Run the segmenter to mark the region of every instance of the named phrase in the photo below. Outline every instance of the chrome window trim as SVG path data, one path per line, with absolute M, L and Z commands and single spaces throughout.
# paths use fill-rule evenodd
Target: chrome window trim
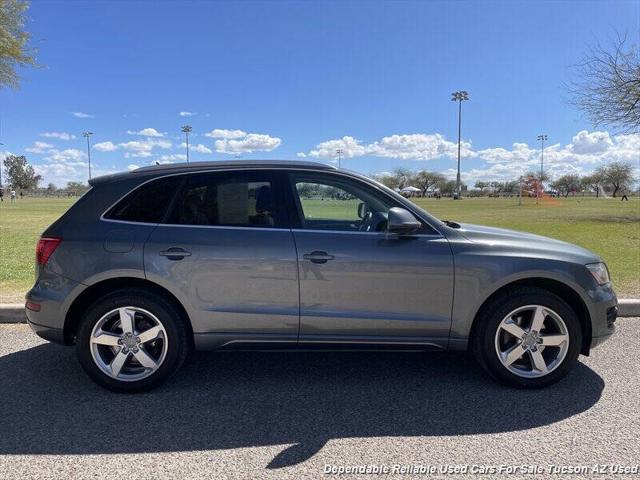
M 368 235 L 374 235 L 386 237 L 397 238 L 404 236 L 386 232 L 365 232 L 359 231 L 337 230 L 304 229 L 299 228 L 295 228 L 290 230 L 294 233 L 303 233 L 326 234 L 345 234 Z M 419 233 L 415 234 L 403 235 L 407 237 L 413 237 L 444 238 L 444 236 L 440 234 L 422 234 Z
M 253 167 L 247 168 L 242 168 L 234 167 L 214 169 L 210 167 L 193 171 L 170 173 L 150 178 L 141 183 L 121 196 L 100 214 L 99 220 L 109 222 L 114 222 L 143 225 L 171 225 L 175 226 L 217 228 L 222 226 L 190 225 L 180 225 L 157 223 L 125 221 L 105 218 L 106 213 L 110 210 L 128 195 L 150 182 L 170 177 L 210 173 L 239 172 L 268 171 L 277 172 L 284 171 L 295 172 L 316 173 L 341 176 L 349 179 L 366 183 L 370 187 L 375 189 L 383 195 L 390 198 L 397 203 L 401 203 L 383 189 L 379 187 L 376 183 L 365 177 L 349 172 L 338 170 L 330 170 L 307 168 L 302 169 L 294 166 L 288 167 L 275 167 L 271 166 L 257 167 Z M 445 237 L 440 228 L 424 217 L 410 204 L 410 202 L 400 204 L 420 220 L 438 233 L 436 234 L 418 234 L 415 236 L 438 236 Z M 263 227 L 229 227 L 234 228 L 254 229 Z M 358 232 L 361 233 L 380 233 L 378 232 Z M 267 230 L 275 230 L 276 228 L 267 228 Z M 284 229 L 277 227 L 281 230 L 291 230 L 289 229 Z
M 289 232 L 292 230 L 288 228 L 274 227 L 264 227 L 242 226 L 218 225 L 201 225 L 179 224 L 171 224 L 161 223 L 156 225 L 159 227 L 187 228 L 214 229 L 237 230 L 247 230 L 274 231 L 284 231 Z

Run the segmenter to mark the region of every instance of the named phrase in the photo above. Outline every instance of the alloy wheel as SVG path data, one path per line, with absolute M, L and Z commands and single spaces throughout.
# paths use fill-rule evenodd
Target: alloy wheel
M 495 335 L 495 350 L 502 365 L 511 372 L 521 377 L 530 378 L 538 378 L 546 376 L 558 367 L 567 355 L 570 340 L 567 327 L 563 319 L 556 312 L 542 305 L 526 305 L 511 312 L 500 322 Z
M 111 378 L 121 381 L 139 381 L 152 375 L 162 364 L 167 354 L 168 342 L 166 330 L 158 318 L 149 311 L 133 306 L 125 306 L 110 311 L 101 317 L 92 330 L 89 341 L 92 358 L 101 371 Z

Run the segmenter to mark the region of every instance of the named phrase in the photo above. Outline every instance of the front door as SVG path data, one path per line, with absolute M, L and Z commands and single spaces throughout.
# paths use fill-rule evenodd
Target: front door
M 145 245 L 145 267 L 147 277 L 177 294 L 190 315 L 196 339 L 211 346 L 222 345 L 231 341 L 298 341 L 299 315 L 296 252 L 292 234 L 282 216 L 278 176 L 268 171 L 242 172 L 237 171 L 188 175 L 176 199 L 166 222 L 158 225 Z
M 339 342 L 431 344 L 446 346 L 450 327 L 453 290 L 453 263 L 451 250 L 446 239 L 434 229 L 426 225 L 418 234 L 407 236 L 386 234 L 386 216 L 389 208 L 399 206 L 392 197 L 361 181 L 338 174 L 301 172 L 290 174 L 290 185 L 297 211 L 298 225 L 293 230 L 297 249 L 300 284 L 300 342 Z

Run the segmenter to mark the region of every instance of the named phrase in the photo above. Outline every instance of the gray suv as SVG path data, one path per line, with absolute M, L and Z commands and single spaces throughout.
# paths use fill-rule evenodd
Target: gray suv
M 272 161 L 268 162 L 222 162 L 153 166 L 91 180 L 91 189 L 45 231 L 37 246 L 36 283 L 26 296 L 26 312 L 33 331 L 49 341 L 75 346 L 81 365 L 95 382 L 111 390 L 130 392 L 150 390 L 176 372 L 193 349 L 270 348 L 366 348 L 471 350 L 490 376 L 515 387 L 542 387 L 561 379 L 576 363 L 578 358 L 613 333 L 618 303 L 605 265 L 597 255 L 576 246 L 548 238 L 501 229 L 438 220 L 409 201 L 371 179 L 322 164 Z

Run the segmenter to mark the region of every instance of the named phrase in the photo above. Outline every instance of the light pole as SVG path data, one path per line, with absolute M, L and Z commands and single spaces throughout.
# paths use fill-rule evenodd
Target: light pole
M 4 163 L 0 162 L 0 189 L 2 189 L 2 168 L 3 164 Z M 4 146 L 4 143 L 0 143 L 0 146 Z
M 181 130 L 184 134 L 185 132 L 186 146 L 187 163 L 189 163 L 189 134 L 192 130 L 192 127 L 189 125 L 184 125 L 181 129 Z
M 81 135 L 86 138 L 87 144 L 88 167 L 89 169 L 89 181 L 92 177 L 91 170 L 91 166 L 90 145 L 90 136 L 94 133 L 92 132 L 86 131 Z
M 548 138 L 549 137 L 545 134 L 542 134 L 538 135 L 537 140 L 541 142 L 541 159 L 540 174 L 540 178 L 539 193 L 536 198 L 541 197 L 543 193 L 543 178 L 544 172 L 543 174 L 544 156 L 544 143 Z
M 457 101 L 459 105 L 458 126 L 458 141 L 457 164 L 457 169 L 456 186 L 457 198 L 460 199 L 461 189 L 460 167 L 461 147 L 461 105 L 463 101 L 469 100 L 469 95 L 467 91 L 457 91 L 452 93 L 451 101 Z
M 522 180 L 523 182 L 522 174 L 519 178 L 519 200 L 518 205 L 521 206 L 522 204 Z
M 338 167 L 340 170 L 341 166 L 341 157 L 344 152 L 343 153 L 343 149 L 339 148 L 336 151 L 337 156 L 338 154 Z

